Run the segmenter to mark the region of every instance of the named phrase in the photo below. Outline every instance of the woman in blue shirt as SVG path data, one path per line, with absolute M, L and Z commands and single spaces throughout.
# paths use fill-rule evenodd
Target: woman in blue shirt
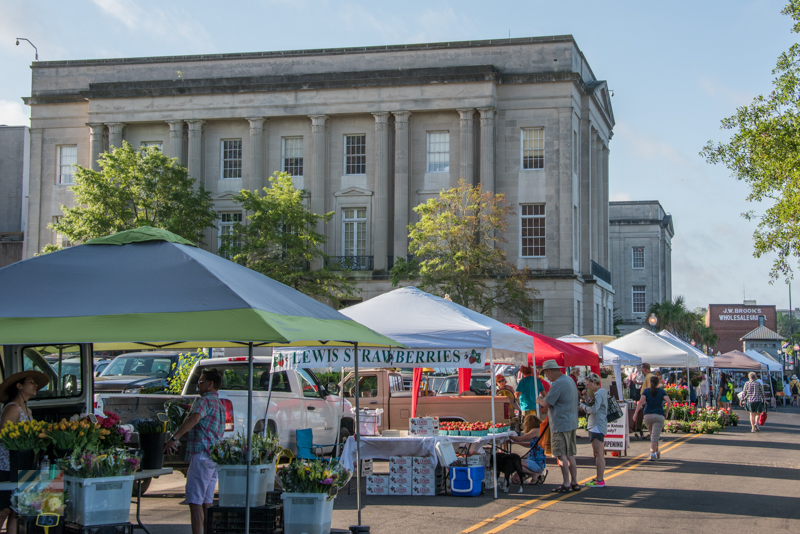
M 651 440 L 650 449 L 650 460 L 654 461 L 660 458 L 660 453 L 658 450 L 658 441 L 671 405 L 671 399 L 663 388 L 659 388 L 659 378 L 654 376 L 650 378 L 649 388 L 643 391 L 642 396 L 637 405 L 634 415 L 634 421 L 640 409 L 644 408 L 644 424 L 649 428 Z

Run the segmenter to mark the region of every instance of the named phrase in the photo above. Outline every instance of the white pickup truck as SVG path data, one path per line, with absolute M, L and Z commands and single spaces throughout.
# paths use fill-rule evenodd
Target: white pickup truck
M 272 358 L 267 356 L 255 356 L 254 362 L 253 399 L 252 418 L 254 432 L 261 432 L 266 427 L 278 436 L 282 447 L 296 452 L 296 429 L 312 428 L 314 443 L 327 445 L 342 442 L 354 432 L 354 411 L 349 401 L 330 394 L 311 371 L 302 369 L 282 371 L 273 375 L 272 393 L 268 392 L 270 369 Z M 248 369 L 248 357 L 205 358 L 196 363 L 187 381 L 182 395 L 143 395 L 101 394 L 96 396 L 98 411 L 111 410 L 119 415 L 123 424 L 138 418 L 155 418 L 155 413 L 164 412 L 164 402 L 180 397 L 190 403 L 196 397 L 197 384 L 202 368 L 216 368 L 224 377 L 218 394 L 226 409 L 225 437 L 246 432 Z M 184 456 L 180 453 L 175 457 L 168 459 L 167 465 L 179 468 Z M 266 424 L 265 417 L 268 397 L 270 406 Z M 332 452 L 333 446 L 323 448 L 325 453 Z

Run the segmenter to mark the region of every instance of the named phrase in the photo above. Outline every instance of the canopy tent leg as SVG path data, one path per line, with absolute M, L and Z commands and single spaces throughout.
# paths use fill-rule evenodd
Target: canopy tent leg
M 356 411 L 355 416 L 354 438 L 356 446 L 356 460 L 355 475 L 357 479 L 357 523 L 359 527 L 362 523 L 361 502 L 360 449 L 360 428 L 359 405 L 360 394 L 359 375 L 359 369 L 358 364 L 359 360 L 358 353 L 358 343 L 354 343 L 354 355 L 355 395 L 355 407 Z
M 498 499 L 497 490 L 497 474 L 496 451 L 495 417 L 496 380 L 494 377 L 495 370 L 493 360 L 493 352 L 491 347 L 489 347 L 491 392 L 491 406 L 492 448 L 493 478 L 494 482 L 493 487 L 494 499 Z M 523 484 L 524 480 L 520 480 L 520 484 Z
M 344 366 L 340 370 L 340 389 L 339 393 L 340 399 L 340 406 L 339 410 L 340 414 L 340 418 L 343 414 L 344 394 Z M 343 447 L 341 436 L 342 425 L 340 423 L 337 433 L 336 458 L 341 458 L 341 450 Z
M 269 406 L 271 401 L 271 397 L 273 377 L 273 368 L 272 363 L 270 363 L 269 372 L 268 395 L 265 411 L 264 418 L 264 422 L 263 435 L 266 437 L 268 434 L 268 424 L 269 420 L 268 418 L 269 410 Z
M 540 406 L 538 402 L 539 394 L 538 387 L 539 379 L 535 362 L 535 353 L 532 357 L 532 364 L 534 383 L 535 397 L 534 401 L 535 403 L 536 417 L 540 419 Z M 524 415 L 521 411 L 520 415 L 521 423 L 523 422 Z
M 250 490 L 250 469 L 252 461 L 252 433 L 253 429 L 252 420 L 253 382 L 253 342 L 248 342 L 248 372 L 249 376 L 248 385 L 247 425 L 247 440 L 246 467 L 245 510 L 245 534 L 249 534 L 250 520 L 250 508 L 249 504 Z M 271 383 L 271 375 L 270 377 L 270 385 Z

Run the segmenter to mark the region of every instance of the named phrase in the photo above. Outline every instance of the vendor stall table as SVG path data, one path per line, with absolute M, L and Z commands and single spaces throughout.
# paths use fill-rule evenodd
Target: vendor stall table
M 152 534 L 142 523 L 140 519 L 141 484 L 143 480 L 173 473 L 173 468 L 163 468 L 161 469 L 143 470 L 139 471 L 134 474 L 134 482 L 137 488 L 136 509 L 136 523 L 133 527 L 133 529 L 139 529 L 144 530 L 148 534 Z

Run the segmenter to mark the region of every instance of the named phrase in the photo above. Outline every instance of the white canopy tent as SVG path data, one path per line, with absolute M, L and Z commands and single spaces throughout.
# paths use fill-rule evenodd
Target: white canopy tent
M 611 348 L 619 349 L 639 357 L 645 362 L 655 367 L 699 367 L 699 360 L 696 354 L 676 346 L 665 339 L 652 332 L 642 328 L 605 345 Z
M 335 341 L 329 349 L 309 348 L 287 348 L 274 351 L 282 363 L 276 363 L 275 369 L 293 367 L 354 367 L 358 386 L 358 368 L 388 367 L 483 368 L 488 359 L 492 376 L 495 360 L 527 366 L 528 354 L 534 351 L 532 338 L 500 322 L 450 301 L 427 293 L 413 287 L 404 287 L 339 311 L 344 315 L 377 332 L 392 332 L 391 338 L 405 345 L 409 349 L 389 350 L 354 351 L 335 346 Z M 494 404 L 496 384 L 492 379 L 492 425 L 495 419 Z M 357 480 L 358 492 L 357 503 L 360 525 L 360 476 Z M 356 421 L 357 462 L 360 458 L 358 450 L 359 433 Z M 356 415 L 358 419 L 359 398 L 356 390 Z
M 662 330 L 658 335 L 682 349 L 695 353 L 697 355 L 699 363 L 699 367 L 714 367 L 713 358 L 697 348 L 688 343 L 666 330 Z
M 782 372 L 783 370 L 781 364 L 773 360 L 754 350 L 748 350 L 743 353 L 752 359 L 753 359 L 767 366 L 767 372 Z
M 618 400 L 623 401 L 623 391 L 624 387 L 621 378 L 621 366 L 634 366 L 641 365 L 642 359 L 637 356 L 605 345 L 603 349 L 603 361 L 604 365 L 611 365 L 613 369 L 615 378 L 617 382 L 617 386 Z

